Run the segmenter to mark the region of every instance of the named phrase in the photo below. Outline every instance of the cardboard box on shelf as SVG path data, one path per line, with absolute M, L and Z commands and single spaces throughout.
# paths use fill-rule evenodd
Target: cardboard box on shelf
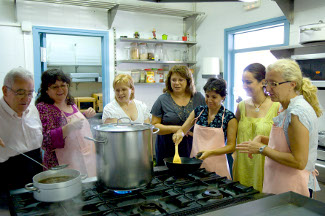
M 101 93 L 93 93 L 92 96 L 93 97 L 96 99 L 96 103 L 98 101 L 102 101 L 103 99 L 103 94 Z
M 95 110 L 96 106 L 96 102 L 95 98 L 91 97 L 75 97 L 75 102 L 77 99 L 77 103 L 76 104 L 78 108 L 81 112 L 85 111 L 90 107 L 94 108 Z
M 103 112 L 103 102 L 102 101 L 98 101 L 96 105 L 96 111 L 99 112 Z

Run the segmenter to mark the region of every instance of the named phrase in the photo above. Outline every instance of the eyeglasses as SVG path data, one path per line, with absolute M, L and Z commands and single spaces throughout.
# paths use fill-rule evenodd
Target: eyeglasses
M 60 85 L 53 85 L 49 87 L 50 89 L 55 90 L 55 91 L 59 89 L 59 88 L 64 89 L 68 88 L 69 85 L 67 84 L 61 84 L 63 85 L 58 86 Z
M 291 82 L 291 81 L 277 82 L 271 82 L 265 81 L 261 84 L 265 87 L 269 85 L 271 87 L 276 87 L 282 84 Z
M 173 78 L 175 79 L 171 79 L 171 82 L 176 83 L 178 80 L 179 83 L 183 83 L 186 79 L 181 78 L 179 79 Z
M 29 98 L 33 98 L 33 92 L 35 91 L 28 91 L 21 89 L 16 90 L 16 91 L 11 88 L 7 86 L 6 87 L 10 90 L 17 96 L 23 98 L 23 97 L 28 96 Z

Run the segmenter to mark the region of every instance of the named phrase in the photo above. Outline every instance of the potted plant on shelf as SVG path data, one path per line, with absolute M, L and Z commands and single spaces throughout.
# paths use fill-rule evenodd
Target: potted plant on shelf
M 182 36 L 182 41 L 187 41 L 187 33 L 183 33 L 185 34 Z
M 140 36 L 139 32 L 136 31 L 134 34 L 134 38 L 139 38 Z

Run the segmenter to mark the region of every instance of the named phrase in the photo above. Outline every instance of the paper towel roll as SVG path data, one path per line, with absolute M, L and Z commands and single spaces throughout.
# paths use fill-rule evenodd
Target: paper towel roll
M 203 60 L 203 67 L 202 75 L 216 75 L 216 76 L 220 74 L 220 59 L 217 57 L 204 57 Z

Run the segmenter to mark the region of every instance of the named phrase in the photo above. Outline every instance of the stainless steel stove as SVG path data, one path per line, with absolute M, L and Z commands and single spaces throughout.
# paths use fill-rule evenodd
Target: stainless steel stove
M 97 182 L 84 183 L 82 194 L 79 196 L 67 201 L 55 203 L 46 203 L 35 200 L 32 193 L 28 192 L 17 193 L 13 191 L 10 196 L 10 211 L 12 215 L 22 216 L 38 215 L 36 216 L 55 215 L 63 216 L 80 215 L 92 216 L 99 215 L 191 215 L 195 215 L 225 207 L 238 203 L 254 199 L 254 195 L 260 193 L 251 187 L 247 187 L 240 184 L 219 176 L 214 173 L 208 172 L 204 169 L 200 169 L 194 173 L 181 178 L 177 178 L 170 175 L 167 170 L 156 172 L 151 182 L 147 187 L 133 191 L 123 191 L 118 193 L 104 187 Z

